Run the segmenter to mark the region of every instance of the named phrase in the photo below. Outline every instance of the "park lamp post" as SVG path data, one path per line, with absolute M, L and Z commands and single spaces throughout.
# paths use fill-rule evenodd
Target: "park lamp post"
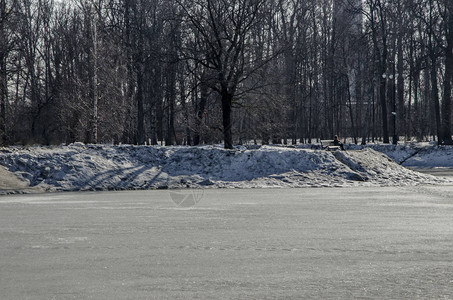
M 388 77 L 388 81 L 389 79 L 392 84 L 392 97 L 393 111 L 391 112 L 392 116 L 393 124 L 393 138 L 392 143 L 397 146 L 398 138 L 396 131 L 396 117 L 397 115 L 396 110 L 396 106 L 395 87 L 395 82 L 393 81 L 394 77 L 396 77 L 399 75 L 397 74 L 390 74 Z M 382 76 L 385 80 L 387 78 L 387 74 L 383 73 Z

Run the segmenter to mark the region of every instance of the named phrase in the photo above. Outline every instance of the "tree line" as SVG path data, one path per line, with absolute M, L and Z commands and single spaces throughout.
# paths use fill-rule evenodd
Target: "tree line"
M 443 144 L 452 144 L 451 132 L 452 126 L 451 106 L 453 71 L 453 2 L 442 0 L 78 0 L 67 1 L 47 0 L 0 0 L 0 144 L 55 144 L 81 141 L 86 143 L 177 144 L 193 145 L 224 142 L 225 148 L 244 143 L 311 143 L 314 139 L 330 138 L 334 135 L 352 138 L 355 144 L 381 140 L 385 143 L 396 142 L 400 139 L 435 140 Z

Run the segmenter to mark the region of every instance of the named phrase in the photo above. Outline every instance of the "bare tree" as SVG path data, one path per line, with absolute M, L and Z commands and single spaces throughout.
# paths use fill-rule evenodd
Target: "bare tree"
M 6 126 L 6 104 L 8 100 L 7 73 L 7 59 L 9 51 L 8 26 L 8 17 L 10 13 L 10 7 L 7 6 L 7 0 L 0 0 L 0 144 L 5 144 L 7 139 Z
M 383 143 L 389 143 L 389 141 L 387 107 L 387 100 L 386 96 L 387 88 L 387 81 L 386 77 L 388 53 L 388 48 L 387 39 L 388 37 L 385 7 L 381 0 L 367 0 L 368 9 L 369 13 L 367 13 L 368 19 L 370 26 L 371 33 L 375 56 L 376 67 L 377 75 L 379 79 L 379 96 L 381 108 L 381 112 L 383 136 Z
M 436 0 L 193 0 L 76 0 L 69 4 L 65 1 L 47 0 L 0 0 L 0 143 L 54 143 L 80 141 L 137 143 L 195 144 L 224 141 L 225 148 L 233 148 L 233 133 L 242 144 L 250 141 L 266 143 L 311 142 L 315 139 L 339 134 L 357 139 L 360 134 L 364 144 L 368 138 L 382 137 L 385 143 L 389 143 L 389 131 L 420 139 L 434 138 L 445 144 L 451 143 L 451 93 L 453 77 L 453 30 L 452 1 Z
M 194 35 L 200 39 L 201 45 L 201 52 L 187 55 L 211 71 L 206 84 L 220 95 L 222 107 L 224 146 L 227 150 L 233 148 L 232 125 L 232 106 L 241 84 L 262 66 L 256 65 L 253 58 L 247 57 L 247 51 L 251 49 L 249 35 L 253 27 L 259 25 L 259 12 L 267 0 L 237 0 L 233 1 L 223 0 L 181 1 L 177 1 L 187 15 L 187 23 L 191 25 Z
M 453 77 L 453 1 L 447 1 L 446 10 L 446 48 L 444 88 L 442 108 L 442 143 L 451 145 L 453 142 L 451 134 L 451 97 L 451 93 Z

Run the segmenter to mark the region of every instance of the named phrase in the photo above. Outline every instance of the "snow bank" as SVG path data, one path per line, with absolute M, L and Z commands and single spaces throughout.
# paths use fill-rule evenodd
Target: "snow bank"
M 384 154 L 370 148 L 341 152 L 331 152 L 319 150 L 265 146 L 253 149 L 242 148 L 234 150 L 226 150 L 216 146 L 188 147 L 132 146 L 84 145 L 79 142 L 68 146 L 50 147 L 13 147 L 0 149 L 0 163 L 32 186 L 37 186 L 48 191 L 112 190 L 225 187 L 253 188 L 264 187 L 317 187 L 371 185 L 407 185 L 452 183 L 448 180 L 411 171 L 401 166 Z M 394 148 L 393 153 L 402 156 L 413 156 L 419 150 L 409 149 L 405 150 Z
M 420 145 L 416 144 L 395 145 L 391 144 L 369 144 L 364 146 L 360 145 L 355 145 L 351 144 L 346 146 L 348 150 L 355 150 L 372 149 L 378 152 L 383 153 L 392 159 L 399 164 L 403 163 L 406 160 L 410 157 L 416 154 L 419 150 Z
M 348 145 L 348 149 L 355 150 L 372 149 L 385 154 L 398 163 L 406 167 L 431 168 L 453 168 L 453 146 L 438 146 L 427 142 L 425 143 L 410 143 L 402 145 L 376 144 L 369 144 L 364 146 L 358 145 Z
M 417 153 L 404 161 L 403 165 L 408 167 L 431 168 L 453 168 L 453 148 L 450 146 L 435 146 L 433 147 L 423 147 L 418 149 Z

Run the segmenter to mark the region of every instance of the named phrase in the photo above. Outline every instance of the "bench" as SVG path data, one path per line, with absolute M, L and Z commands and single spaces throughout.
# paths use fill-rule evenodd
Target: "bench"
M 336 145 L 334 145 L 334 140 L 321 140 L 321 147 L 323 150 L 332 151 L 340 150 L 341 149 L 340 146 Z

